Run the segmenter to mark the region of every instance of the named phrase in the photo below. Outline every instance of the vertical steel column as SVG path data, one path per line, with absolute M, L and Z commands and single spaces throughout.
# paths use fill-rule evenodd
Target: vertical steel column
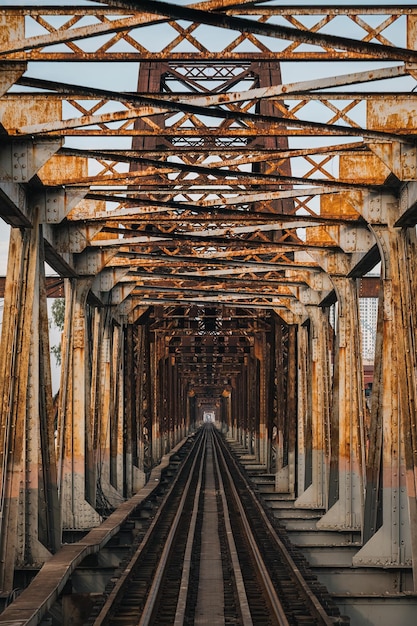
M 271 323 L 268 341 L 269 350 L 267 355 L 268 361 L 267 409 L 268 427 L 267 463 L 266 470 L 270 473 L 275 473 L 277 465 L 277 414 L 278 410 L 277 405 L 277 368 L 276 364 L 277 356 L 277 330 L 278 326 L 277 321 L 277 317 L 275 314 L 271 316 Z
M 297 326 L 293 324 L 288 327 L 287 376 L 286 411 L 286 417 L 288 438 L 287 455 L 288 477 L 288 493 L 294 496 L 296 488 L 296 465 L 297 443 L 297 424 L 298 418 L 297 395 L 297 373 L 298 369 L 297 358 Z
M 135 347 L 135 353 L 134 357 L 135 361 L 134 368 L 130 371 L 135 374 L 136 378 L 134 387 L 135 397 L 133 401 L 135 405 L 135 421 L 134 430 L 137 443 L 136 448 L 137 454 L 133 466 L 135 491 L 141 487 L 146 482 L 146 476 L 153 467 L 152 445 L 153 441 L 153 402 L 151 386 L 152 375 L 151 374 L 151 360 L 148 322 L 144 321 L 136 326 L 136 333 L 137 341 Z
M 196 428 L 197 424 L 197 417 L 196 398 L 195 393 L 193 393 L 189 400 L 190 410 L 190 423 L 192 427 L 193 431 Z
M 124 496 L 130 498 L 134 492 L 134 468 L 137 463 L 138 451 L 137 426 L 136 405 L 135 399 L 137 368 L 135 368 L 134 349 L 136 338 L 133 324 L 127 324 L 124 328 L 124 351 L 123 382 L 125 430 L 124 445 L 124 462 L 125 466 L 124 473 L 125 477 Z
M 246 354 L 244 360 L 245 362 L 241 374 L 237 376 L 236 387 L 236 398 L 235 396 L 236 404 L 236 440 L 242 445 L 244 445 L 245 440 L 244 436 L 246 415 L 247 399 L 246 393 L 247 385 L 247 363 L 248 359 Z
M 87 529 L 100 523 L 100 517 L 86 497 L 86 459 L 85 455 L 86 443 L 87 421 L 91 420 L 90 394 L 91 384 L 91 373 L 89 369 L 89 337 L 87 331 L 86 302 L 92 279 L 66 280 L 66 303 L 63 342 L 62 371 L 61 376 L 58 429 L 59 479 L 62 513 L 62 521 L 64 529 Z
M 178 395 L 178 441 L 182 440 L 186 435 L 186 395 L 186 390 L 185 383 L 182 379 L 179 370 L 178 363 L 175 367 L 176 372 L 176 376 Z
M 221 400 L 221 413 L 222 431 L 226 436 L 230 436 L 231 430 L 231 393 L 229 389 L 225 389 L 222 393 Z
M 231 400 L 231 427 L 230 438 L 236 442 L 238 435 L 237 427 L 238 421 L 238 406 L 237 397 L 238 381 L 239 377 L 235 375 L 232 379 Z
M 309 417 L 311 414 L 311 387 L 310 383 L 311 377 L 310 332 L 309 323 L 299 324 L 298 335 L 298 369 L 297 392 L 297 410 L 298 414 L 297 425 L 297 493 L 301 494 L 307 490 L 310 484 L 307 479 L 309 460 L 307 457 L 307 450 L 311 448 L 310 436 L 308 431 Z
M 46 296 L 44 286 L 44 272 L 39 223 L 35 214 L 32 228 L 24 230 L 15 228 L 11 230 L 1 338 L 0 391 L 1 412 L 0 449 L 1 468 L 0 497 L 1 516 L 0 549 L 0 590 L 8 593 L 13 587 L 14 570 L 17 563 L 42 564 L 60 544 L 59 523 L 53 449 L 52 399 L 46 314 Z
M 160 455 L 161 457 L 168 452 L 167 441 L 167 413 L 166 409 L 167 401 L 167 367 L 166 358 L 163 356 L 158 360 L 157 375 L 155 382 L 155 386 L 157 386 L 157 417 L 159 425 L 159 437 Z
M 113 324 L 110 312 L 110 307 L 104 307 L 103 322 L 98 345 L 93 345 L 93 351 L 100 349 L 98 378 L 99 382 L 99 396 L 97 404 L 99 408 L 97 445 L 99 453 L 97 460 L 97 498 L 101 506 L 105 507 L 109 505 L 118 506 L 123 493 L 123 442 L 124 418 L 120 409 L 120 382 L 119 378 L 120 372 L 121 352 L 120 328 Z
M 162 426 L 163 415 L 161 411 L 163 404 L 160 394 L 160 379 L 162 372 L 162 356 L 164 353 L 164 341 L 160 334 L 156 332 L 155 338 L 151 345 L 151 391 L 152 401 L 151 405 L 152 417 L 152 441 L 151 445 L 152 451 L 151 456 L 152 464 L 158 463 L 163 453 L 162 448 L 163 424 Z
M 378 240 L 382 261 L 382 274 L 377 349 L 375 361 L 379 366 L 376 370 L 372 396 L 371 417 L 375 427 L 371 429 L 369 442 L 368 477 L 365 508 L 365 545 L 355 556 L 354 561 L 356 565 L 378 564 L 383 565 L 413 566 L 414 587 L 417 591 L 417 511 L 416 488 L 417 444 L 416 411 L 417 393 L 415 372 L 417 368 L 416 339 L 416 295 L 417 291 L 415 265 L 417 246 L 415 228 L 394 228 L 396 205 L 391 201 L 388 210 L 388 224 L 371 226 Z
M 25 516 L 25 502 L 24 491 L 26 487 L 25 464 L 25 429 L 29 355 L 32 327 L 31 323 L 34 294 L 36 263 L 36 249 L 38 245 L 38 228 L 27 230 L 12 229 L 10 234 L 9 253 L 5 294 L 1 344 L 3 356 L 0 367 L 1 429 L 1 477 L 0 588 L 4 593 L 13 590 L 14 570 L 17 560 L 23 560 L 25 532 L 24 522 Z
M 250 439 L 251 435 L 250 430 L 250 416 L 252 405 L 253 394 L 254 390 L 252 380 L 252 371 L 253 359 L 252 355 L 245 355 L 244 380 L 244 394 L 243 396 L 244 400 L 241 406 L 242 413 L 241 430 L 241 442 L 244 448 L 251 454 L 250 445 Z
M 95 508 L 97 493 L 97 482 L 100 458 L 100 435 L 101 413 L 101 400 L 103 385 L 100 378 L 101 364 L 103 325 L 104 316 L 103 310 L 94 308 L 90 313 L 91 341 L 92 346 L 91 355 L 90 411 L 90 419 L 87 420 L 85 437 L 86 441 L 85 453 L 86 459 L 86 498 Z
M 182 378 L 177 363 L 176 368 L 176 373 L 178 392 L 178 396 L 179 400 L 178 404 L 179 410 L 179 431 L 178 435 L 180 441 L 182 439 L 187 435 L 186 426 L 186 396 L 187 398 L 186 389 L 186 383 Z
M 159 368 L 159 386 L 160 408 L 161 436 L 162 455 L 168 453 L 171 447 L 170 442 L 170 408 L 168 404 L 169 392 L 169 363 L 165 348 L 163 358 L 160 359 Z
M 317 524 L 318 528 L 333 528 L 358 530 L 362 529 L 363 513 L 364 463 L 364 442 L 363 405 L 364 401 L 362 365 L 360 341 L 359 309 L 356 282 L 352 279 L 341 276 L 333 276 L 332 280 L 337 294 L 339 310 L 337 320 L 335 366 L 333 381 L 332 414 L 332 459 L 334 463 L 330 471 L 329 509 Z
M 193 422 L 192 409 L 193 399 L 195 396 L 195 390 L 189 389 L 186 394 L 185 417 L 185 421 L 186 433 L 190 433 L 193 428 Z
M 167 443 L 166 452 L 173 448 L 176 442 L 176 437 L 177 417 L 176 412 L 175 383 L 174 362 L 172 355 L 168 355 L 166 361 L 166 400 L 165 409 L 167 413 Z
M 51 357 L 49 341 L 49 327 L 45 273 L 45 265 L 42 226 L 40 226 L 39 249 L 35 283 L 35 296 L 33 309 L 28 388 L 26 454 L 26 469 L 28 476 L 26 494 L 27 502 L 25 564 L 42 564 L 45 558 L 49 558 L 49 552 L 45 548 L 55 553 L 61 546 L 61 522 L 58 498 L 55 441 L 55 415 L 52 398 Z
M 268 448 L 269 444 L 268 437 L 267 390 L 268 364 L 266 335 L 264 332 L 255 334 L 255 341 L 254 352 L 255 356 L 254 367 L 254 379 L 256 387 L 253 391 L 254 405 L 254 409 L 257 413 L 257 418 L 253 435 L 255 438 L 255 450 L 258 461 L 262 465 L 267 466 L 268 458 Z
M 317 508 L 325 508 L 327 504 L 327 491 L 329 427 L 330 384 L 329 341 L 329 323 L 326 313 L 320 308 L 313 306 L 307 306 L 310 324 L 300 329 L 301 340 L 300 345 L 300 358 L 303 362 L 301 371 L 304 380 L 299 380 L 303 406 L 303 418 L 300 414 L 300 422 L 303 426 L 302 441 L 300 443 L 299 454 L 302 459 L 303 475 L 299 483 L 299 495 L 295 502 L 295 506 Z
M 152 467 L 151 451 L 152 431 L 149 382 L 150 378 L 149 344 L 146 323 L 142 324 L 128 324 L 124 332 L 124 354 L 123 380 L 124 402 L 123 419 L 125 426 L 124 442 L 125 450 L 124 455 L 126 490 L 127 497 L 138 491 L 146 483 L 146 474 Z
M 274 359 L 276 395 L 276 424 L 275 447 L 276 454 L 275 463 L 275 472 L 276 476 L 275 483 L 275 488 L 277 492 L 287 492 L 288 483 L 288 474 L 286 470 L 287 466 L 285 455 L 286 435 L 285 411 L 286 395 L 286 380 L 284 346 L 286 338 L 285 336 L 285 326 L 281 320 L 277 320 L 275 327 L 275 352 Z
M 246 430 L 247 408 L 247 383 L 248 355 L 245 355 L 244 360 L 244 366 L 241 374 L 237 377 L 236 394 L 237 413 L 236 414 L 236 434 L 237 432 L 236 440 L 246 448 L 246 441 L 245 434 Z
M 295 494 L 296 431 L 297 427 L 297 407 L 296 390 L 297 386 L 296 377 L 297 368 L 296 337 L 296 329 L 295 325 L 288 326 L 282 319 L 277 325 L 275 365 L 275 375 L 277 390 L 277 417 L 275 487 L 277 492 Z
M 116 444 L 112 450 L 113 461 L 115 474 L 114 479 L 114 484 L 118 493 L 118 504 L 123 496 L 124 472 L 124 460 L 123 456 L 124 452 L 125 422 L 123 396 L 123 358 L 124 338 L 121 326 L 116 323 L 113 326 L 113 340 L 112 363 L 113 382 L 114 389 L 112 406 L 111 410 L 114 412 L 116 423 Z

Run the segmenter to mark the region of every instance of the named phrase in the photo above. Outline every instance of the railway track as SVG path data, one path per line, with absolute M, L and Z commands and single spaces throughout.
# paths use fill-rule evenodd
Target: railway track
M 104 595 L 96 605 L 87 626 L 151 625 L 155 626 L 193 624 L 260 626 L 303 626 L 349 624 L 333 604 L 325 589 L 318 584 L 301 555 L 294 551 L 272 516 L 266 512 L 240 467 L 214 427 L 206 425 L 195 439 L 195 444 L 183 462 L 136 548 L 113 578 Z

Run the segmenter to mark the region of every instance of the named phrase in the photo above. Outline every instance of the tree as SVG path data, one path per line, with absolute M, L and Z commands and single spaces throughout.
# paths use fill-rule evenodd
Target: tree
M 53 302 L 51 309 L 52 319 L 53 324 L 62 332 L 64 327 L 65 311 L 65 302 L 64 298 L 56 298 Z M 61 341 L 59 344 L 51 347 L 51 352 L 55 357 L 57 365 L 61 365 Z

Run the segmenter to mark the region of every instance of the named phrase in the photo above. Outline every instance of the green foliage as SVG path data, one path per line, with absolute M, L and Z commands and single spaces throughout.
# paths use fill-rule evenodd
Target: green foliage
M 56 327 L 62 332 L 64 327 L 65 309 L 65 300 L 62 298 L 56 298 L 53 303 L 51 309 L 53 321 Z
M 61 364 L 61 343 L 58 344 L 60 345 L 51 346 L 51 352 L 54 356 L 57 364 L 59 367 Z
M 51 309 L 52 317 L 53 324 L 62 332 L 64 327 L 65 311 L 65 300 L 62 298 L 56 298 L 53 302 Z M 61 364 L 61 341 L 59 344 L 51 347 L 51 352 L 54 356 L 57 364 L 59 367 Z

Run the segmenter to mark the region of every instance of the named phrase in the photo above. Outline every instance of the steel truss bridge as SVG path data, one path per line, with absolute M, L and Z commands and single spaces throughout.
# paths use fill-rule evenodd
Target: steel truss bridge
M 392 592 L 398 607 L 417 592 L 417 240 L 417 5 L 293 4 L 239 0 L 207 0 L 192 4 L 146 0 L 77 1 L 72 3 L 14 2 L 0 6 L 0 215 L 5 228 L 10 227 L 7 270 L 1 283 L 3 302 L 0 372 L 1 429 L 0 434 L 0 592 L 7 596 L 15 587 L 16 571 L 39 567 L 60 549 L 64 531 L 89 529 L 99 524 L 104 514 L 140 489 L 160 458 L 209 415 L 275 479 L 275 491 L 294 499 L 295 507 L 321 510 L 317 529 L 360 537 L 350 567 L 396 572 L 405 585 Z M 372 398 L 365 403 L 359 312 L 362 278 L 376 270 L 372 294 L 379 296 Z M 65 297 L 59 394 L 52 393 L 47 295 Z

